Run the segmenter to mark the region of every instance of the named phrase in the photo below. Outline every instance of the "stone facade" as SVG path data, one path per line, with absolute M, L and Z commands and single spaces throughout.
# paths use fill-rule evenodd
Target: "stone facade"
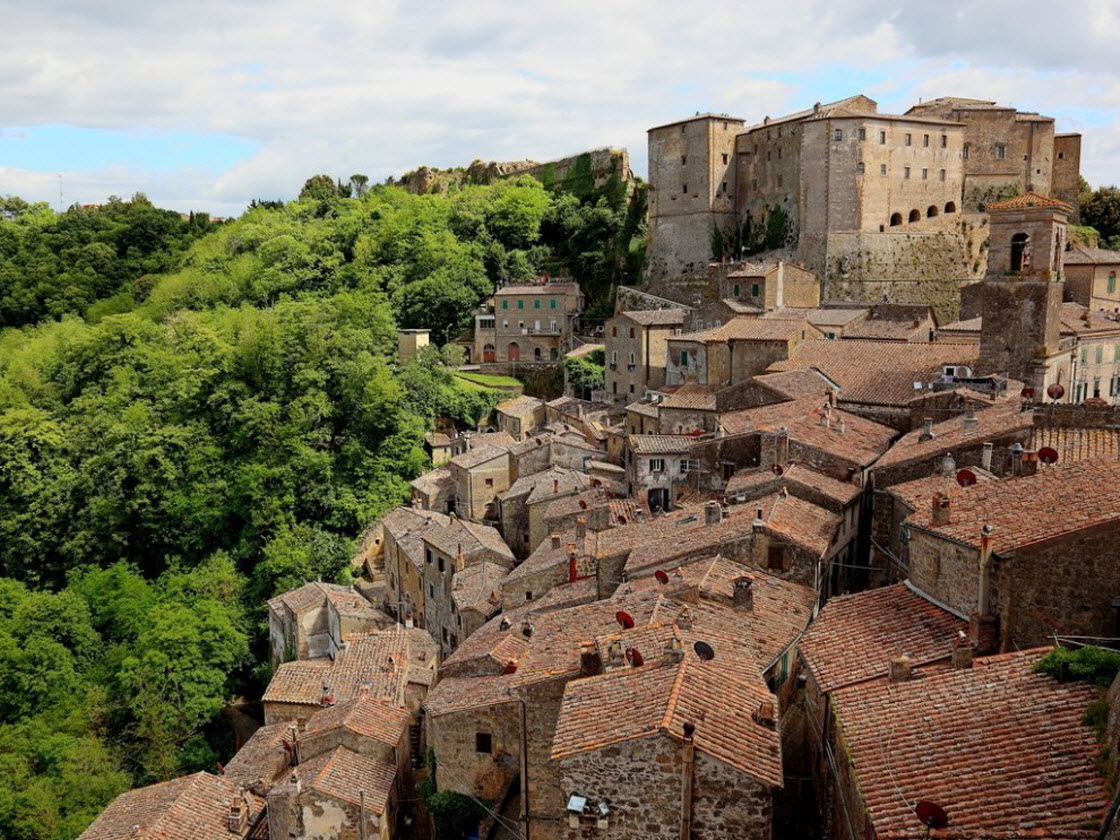
M 584 300 L 578 284 L 571 282 L 553 282 L 543 281 L 533 284 L 508 285 L 498 290 L 475 317 L 474 343 L 471 361 L 481 364 L 556 363 L 569 350 Z
M 647 390 L 659 388 L 665 384 L 665 370 L 668 338 L 681 331 L 686 315 L 683 310 L 669 310 L 662 316 L 647 317 L 645 313 L 632 313 L 622 312 L 607 320 L 605 327 L 606 359 L 605 386 L 609 399 L 627 403 L 642 398 Z

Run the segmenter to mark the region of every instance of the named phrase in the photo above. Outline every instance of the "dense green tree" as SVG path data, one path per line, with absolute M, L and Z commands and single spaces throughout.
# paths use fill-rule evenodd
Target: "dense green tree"
M 1102 247 L 1120 249 L 1120 188 L 1113 186 L 1102 186 L 1084 198 L 1080 210 L 1081 222 L 1096 229 L 1100 235 Z

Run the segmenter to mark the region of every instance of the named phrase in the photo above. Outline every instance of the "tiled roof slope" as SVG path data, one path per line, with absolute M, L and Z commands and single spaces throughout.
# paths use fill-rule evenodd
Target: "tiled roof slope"
M 682 309 L 668 308 L 670 309 L 636 310 L 623 312 L 619 315 L 644 326 L 679 326 L 684 323 L 688 313 Z
M 204 772 L 200 772 L 166 782 L 126 792 L 117 797 L 80 836 L 79 840 L 210 840 L 229 840 L 234 836 L 227 827 L 230 802 L 242 795 L 238 783 Z M 249 794 L 250 824 L 262 810 L 263 800 Z
M 627 439 L 628 444 L 632 451 L 638 454 L 674 454 L 687 452 L 695 442 L 696 437 L 685 435 L 629 435 Z
M 780 733 L 755 721 L 752 715 L 764 701 L 777 703 L 759 679 L 748 681 L 729 676 L 718 661 L 704 662 L 691 650 L 685 650 L 684 660 L 676 665 L 654 665 L 615 671 L 567 684 L 553 742 L 552 759 L 556 759 L 637 738 L 663 733 L 682 741 L 685 722 L 695 724 L 694 743 L 698 750 L 774 787 L 782 784 Z
M 800 653 L 812 672 L 821 690 L 825 692 L 887 675 L 891 658 L 905 653 L 917 666 L 949 658 L 959 632 L 967 629 L 967 622 L 928 601 L 902 583 L 830 599 L 798 644 Z
M 313 581 L 268 600 L 269 608 L 278 612 L 282 604 L 297 615 L 305 610 L 323 607 L 328 599 L 347 609 L 362 607 L 362 603 L 371 611 L 377 612 L 372 605 L 348 586 Z
M 990 203 L 986 205 L 986 210 L 991 211 L 1023 209 L 1038 207 L 1047 207 L 1057 209 L 1067 213 L 1073 213 L 1073 207 L 1067 203 L 1032 191 L 1028 191 L 1017 196 L 1004 200 Z
M 410 721 L 410 715 L 401 709 L 390 706 L 368 693 L 362 692 L 352 699 L 326 708 L 314 714 L 307 720 L 306 731 L 310 734 L 338 728 L 346 729 L 358 735 L 392 747 L 398 744 Z
M 868 683 L 841 690 L 834 695 L 836 713 L 853 774 L 878 838 L 923 838 L 927 831 L 914 816 L 913 803 L 924 799 L 938 803 L 950 817 L 950 837 L 1020 840 L 1024 838 L 1095 839 L 1108 804 L 1104 780 L 1094 767 L 1100 750 L 1092 727 L 1082 724 L 1083 714 L 1099 692 L 1084 682 L 1060 682 L 1031 668 L 1046 651 L 1037 649 L 978 659 L 972 669 L 947 670 L 901 683 Z
M 1059 464 L 1098 458 L 1115 460 L 1120 458 L 1120 428 L 1091 428 L 1036 426 L 1033 430 L 1029 448 L 1035 452 L 1048 445 L 1059 453 Z
M 1067 265 L 1096 264 L 1115 264 L 1120 265 L 1120 251 L 1097 248 L 1092 248 L 1082 245 L 1073 245 L 1071 249 L 1063 253 L 1063 262 Z
M 538 410 L 544 410 L 544 401 L 539 398 L 522 395 L 512 399 L 497 403 L 496 410 L 501 413 L 515 417 L 530 417 Z
M 940 379 L 943 364 L 976 366 L 979 360 L 979 347 L 975 344 L 954 344 L 943 342 L 912 344 L 898 342 L 807 340 L 799 345 L 787 359 L 771 364 L 770 372 L 815 368 L 840 386 L 840 400 L 851 402 L 893 406 L 901 406 L 928 393 L 928 383 Z M 924 383 L 921 390 L 914 389 L 914 382 Z
M 452 587 L 452 598 L 458 611 L 473 610 L 486 617 L 499 609 L 500 603 L 499 584 L 508 571 L 507 567 L 489 561 L 485 561 L 455 572 Z
M 249 788 L 260 782 L 266 789 L 289 767 L 289 754 L 283 743 L 294 725 L 291 721 L 284 721 L 258 728 L 224 767 L 224 778 Z
M 979 546 L 981 526 L 993 525 L 992 550 L 999 554 L 1006 554 L 1023 547 L 1120 519 L 1120 461 L 1083 461 L 1040 468 L 1036 474 L 983 482 L 964 488 L 939 476 L 932 476 L 892 487 L 890 491 L 903 499 L 915 511 L 906 518 L 909 524 L 968 545 Z M 932 522 L 932 500 L 935 492 L 941 492 L 950 498 L 950 520 L 948 525 L 934 526 Z
M 342 802 L 357 806 L 363 802 L 362 793 L 364 793 L 364 806 L 377 815 L 384 813 L 393 785 L 397 769 L 395 765 L 370 756 L 366 756 L 340 746 L 331 751 L 322 753 L 298 765 L 293 772 L 298 778 L 303 789 L 309 789 Z
M 922 441 L 923 429 L 919 428 L 908 433 L 898 440 L 874 465 L 876 469 L 929 459 L 962 446 L 981 444 L 985 441 L 1021 430 L 1030 429 L 1033 424 L 1033 416 L 1029 411 L 1024 413 L 1018 400 L 1004 400 L 973 414 L 975 423 L 967 420 L 965 413 L 933 425 L 933 439 Z
M 763 374 L 753 377 L 753 382 L 766 388 L 791 400 L 804 396 L 820 397 L 833 389 L 832 384 L 818 371 L 810 370 L 795 370 Z

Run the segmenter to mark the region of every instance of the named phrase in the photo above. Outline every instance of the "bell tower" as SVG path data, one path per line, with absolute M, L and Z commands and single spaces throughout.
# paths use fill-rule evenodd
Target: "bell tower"
M 1065 393 L 1049 399 L 1065 402 L 1069 391 L 1070 362 L 1069 353 L 1060 349 L 1060 322 L 1063 293 L 1063 255 L 1066 239 L 1067 219 L 1074 209 L 1066 203 L 1031 192 L 989 205 L 990 229 L 987 270 L 983 282 L 983 316 L 981 338 L 980 369 L 982 373 L 996 374 L 1003 373 L 1035 389 L 1036 399 L 1042 400 L 1050 386 L 1060 384 Z

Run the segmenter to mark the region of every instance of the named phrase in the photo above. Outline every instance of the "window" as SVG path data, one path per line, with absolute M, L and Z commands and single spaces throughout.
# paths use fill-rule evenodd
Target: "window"
M 722 163 L 727 165 L 728 161 L 728 154 L 726 153 L 722 153 Z
M 928 169 L 924 168 L 922 170 L 922 179 L 927 181 L 928 177 Z
M 782 546 L 772 545 L 768 547 L 768 569 L 773 570 L 784 570 L 784 550 Z
M 783 136 L 783 127 L 779 126 L 777 130 L 777 137 L 780 138 Z
M 923 147 L 929 148 L 930 143 L 930 138 L 929 134 L 923 134 Z
M 631 394 L 635 393 L 635 386 L 632 382 L 629 386 L 629 391 Z
M 881 130 L 879 133 L 879 141 L 880 145 L 886 145 L 886 132 Z
M 426 549 L 425 554 L 427 564 L 432 564 L 434 560 L 434 555 L 430 549 Z
M 1030 239 L 1028 234 L 1020 232 L 1013 235 L 1011 242 L 1011 260 L 1010 271 L 1016 271 L 1027 270 L 1030 266 Z
M 683 350 L 682 350 L 680 354 L 680 365 L 685 368 L 688 364 L 689 360 L 688 352 Z
M 502 300 L 502 309 L 508 309 L 508 300 Z
M 552 309 L 556 309 L 557 307 L 557 302 L 554 298 L 549 301 L 549 308 Z
M 834 141 L 841 141 L 843 138 L 843 133 L 842 129 L 834 129 Z
M 1093 383 L 1093 398 L 1100 398 L 1100 378 L 1094 378 Z
M 911 173 L 911 169 L 908 165 L 904 169 L 904 178 L 906 179 L 910 179 Z
M 1087 364 L 1088 356 L 1088 350 L 1087 346 L 1082 346 L 1081 350 L 1080 359 L 1081 364 L 1083 365 Z
M 783 184 L 783 176 L 779 174 L 777 180 L 777 184 L 780 188 Z
M 741 296 L 741 284 L 734 284 L 732 288 L 733 293 L 733 297 L 737 298 Z M 1115 277 L 1112 277 L 1113 281 L 1115 280 Z
M 519 309 L 523 309 L 524 307 L 524 300 L 519 299 L 517 302 L 518 308 Z
M 481 732 L 476 732 L 475 739 L 475 747 L 476 753 L 492 754 L 492 737 L 491 733 Z
M 861 161 L 857 163 L 857 174 L 864 174 L 865 170 L 865 164 Z
M 946 171 L 945 169 L 941 169 L 939 173 L 939 176 L 941 181 L 945 181 L 946 179 Z
M 881 176 L 886 176 L 887 174 L 887 163 L 886 165 L 885 163 L 880 165 L 880 172 Z
M 861 141 L 866 140 L 866 129 L 862 127 L 858 129 L 858 139 Z
M 1006 155 L 1006 149 L 1005 145 L 1001 144 L 997 144 L 995 148 L 996 158 L 999 159 L 1004 159 Z
M 629 338 L 633 339 L 635 336 L 635 331 L 634 327 L 630 327 L 629 330 Z
M 681 159 L 681 164 L 684 165 L 686 164 L 687 156 L 682 154 Z
M 683 183 L 685 184 L 682 184 L 682 191 L 683 195 L 688 193 L 688 188 L 687 183 Z
M 771 152 L 769 149 L 767 152 L 767 161 L 770 161 L 771 159 Z
M 485 486 L 488 487 L 492 487 L 494 486 L 494 482 L 493 478 L 486 478 L 485 481 Z
M 549 321 L 550 329 L 551 332 L 554 333 L 558 332 L 558 322 L 554 319 Z
M 909 133 L 905 133 L 905 146 L 910 147 L 912 144 L 912 135 Z
M 1120 362 L 1120 344 L 1114 345 L 1114 361 Z
M 438 559 L 438 569 L 441 573 L 445 572 L 445 559 L 441 555 Z
M 755 283 L 751 285 L 751 297 L 758 297 L 760 293 L 760 288 L 759 284 Z
M 1114 271 L 1109 274 L 1107 281 L 1107 293 L 1111 294 L 1116 292 L 1116 272 Z
M 1095 361 L 1097 364 L 1101 364 L 1103 360 L 1103 345 L 1098 344 L 1096 348 L 1095 355 Z
M 629 354 L 629 364 L 633 366 L 636 362 L 635 353 L 631 351 Z
M 969 157 L 969 144 L 965 143 L 962 148 L 962 159 L 966 161 Z
M 429 582 L 428 588 L 428 592 L 429 598 L 434 599 L 434 585 Z
M 722 182 L 721 188 L 722 192 L 726 193 L 727 191 L 727 184 L 725 180 L 724 182 Z
M 660 472 L 664 470 L 664 459 L 660 458 L 652 458 L 649 462 L 650 466 L 650 470 L 654 472 Z
M 943 134 L 942 134 L 940 139 L 941 141 L 941 148 L 947 148 L 947 135 Z
M 535 299 L 537 300 L 534 300 L 534 308 L 536 309 L 540 309 L 541 307 L 541 302 L 539 299 Z
M 680 459 L 678 463 L 678 474 L 684 475 L 688 473 L 688 459 Z
M 680 127 L 681 134 L 684 134 L 686 130 L 686 127 L 683 123 Z

